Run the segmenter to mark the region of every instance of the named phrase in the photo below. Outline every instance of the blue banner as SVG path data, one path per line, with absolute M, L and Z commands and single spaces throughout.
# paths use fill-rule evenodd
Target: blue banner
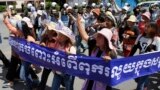
M 107 62 L 105 61 L 101 58 L 92 57 L 81 55 L 73 55 L 64 53 L 64 52 L 53 49 L 48 48 L 34 43 L 28 42 L 26 40 L 18 38 L 12 37 L 10 37 L 9 43 L 16 52 L 22 59 L 32 63 L 35 64 L 46 67 L 46 68 L 50 68 L 56 71 L 58 71 L 83 78 L 87 78 L 87 79 L 99 81 L 107 84 L 108 85 L 113 86 L 118 84 L 124 81 L 138 77 L 146 75 L 152 74 L 160 70 L 160 52 L 150 53 L 151 54 L 140 55 L 132 57 L 117 59 L 112 60 Z

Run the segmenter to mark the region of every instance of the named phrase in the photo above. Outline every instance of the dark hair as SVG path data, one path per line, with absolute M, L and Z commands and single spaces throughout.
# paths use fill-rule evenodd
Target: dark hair
M 52 37 L 56 37 L 57 35 L 58 34 L 54 31 L 50 30 L 46 30 L 44 34 L 43 33 L 41 42 L 47 43 L 50 39 L 51 40 Z
M 156 23 L 151 22 L 149 25 L 152 29 L 152 31 L 150 31 L 149 36 L 149 37 L 154 38 L 158 33 L 158 27 Z M 146 35 L 146 33 L 143 34 Z
M 78 8 L 78 13 L 82 15 L 83 13 L 83 8 L 81 7 Z
M 91 5 L 87 5 L 86 9 L 87 8 L 88 9 L 92 9 Z
M 27 38 L 28 35 L 33 36 L 32 29 L 28 27 L 27 23 L 23 21 L 21 21 L 22 25 L 22 32 L 26 40 Z
M 100 14 L 97 18 L 97 20 L 101 22 L 105 22 L 105 18 L 107 17 L 105 13 L 100 13 Z
M 57 12 L 53 13 L 54 17 L 58 18 L 57 17 L 59 18 L 59 12 L 55 11 Z

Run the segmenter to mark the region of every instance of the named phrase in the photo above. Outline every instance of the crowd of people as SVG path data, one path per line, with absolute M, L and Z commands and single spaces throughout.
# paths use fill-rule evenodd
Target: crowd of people
M 159 51 L 160 49 L 160 11 L 159 7 L 157 3 L 152 4 L 146 11 L 142 6 L 137 6 L 132 11 L 130 4 L 126 3 L 123 8 L 119 8 L 114 1 L 104 5 L 103 3 L 97 4 L 94 3 L 90 4 L 83 2 L 81 4 L 75 3 L 74 6 L 69 6 L 66 2 L 61 9 L 60 11 L 55 8 L 57 4 L 56 2 L 52 2 L 51 8 L 47 9 L 44 8 L 44 2 L 40 3 L 39 7 L 35 7 L 33 3 L 26 3 L 23 8 L 23 12 L 17 13 L 13 6 L 9 6 L 4 14 L 4 22 L 10 32 L 11 36 L 17 37 L 25 39 L 29 42 L 32 42 L 46 47 L 53 48 L 60 50 L 69 54 L 79 54 L 84 53 L 87 48 L 88 50 L 88 56 L 95 57 L 102 57 L 105 61 L 109 61 L 113 59 L 117 58 L 118 55 L 125 57 L 133 56 L 139 48 L 139 54 L 143 54 L 148 52 Z M 31 90 L 45 90 L 47 80 L 50 73 L 51 72 L 55 73 L 54 74 L 52 86 L 52 90 L 59 90 L 61 84 L 63 86 L 68 90 L 73 90 L 75 76 L 67 74 L 47 68 L 43 68 L 43 69 L 40 81 L 34 69 L 38 69 L 41 68 L 29 62 L 24 61 L 12 48 L 12 52 L 10 62 L 1 52 L 0 57 L 6 67 L 7 67 L 8 71 L 5 78 L 9 81 L 10 87 L 13 87 L 15 79 L 19 78 L 25 82 L 28 89 Z M 104 83 L 92 80 L 86 79 L 83 85 L 82 90 L 112 90 L 112 87 Z M 136 79 L 137 85 L 136 90 L 147 90 L 148 83 L 148 79 L 149 75 L 137 78 Z

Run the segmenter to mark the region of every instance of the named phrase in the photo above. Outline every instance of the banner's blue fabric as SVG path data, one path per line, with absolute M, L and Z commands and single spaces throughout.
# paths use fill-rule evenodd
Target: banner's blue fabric
M 105 62 L 103 59 L 94 57 L 90 57 L 82 55 L 69 55 L 63 52 L 38 45 L 34 43 L 27 42 L 26 40 L 18 38 L 12 37 L 11 36 L 9 42 L 12 47 L 22 59 L 32 63 L 35 64 L 46 67 L 46 68 L 50 68 L 56 71 L 56 70 L 65 73 L 83 78 L 85 78 L 102 82 L 107 84 L 108 85 L 113 86 L 118 84 L 124 81 L 138 77 L 151 74 L 156 72 L 160 70 L 160 52 L 150 53 L 151 54 L 140 55 L 132 57 L 117 59 L 115 59 L 111 61 Z

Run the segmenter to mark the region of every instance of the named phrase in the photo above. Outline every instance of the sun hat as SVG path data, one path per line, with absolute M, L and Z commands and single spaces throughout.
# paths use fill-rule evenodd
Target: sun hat
M 127 21 L 133 22 L 137 22 L 137 19 L 135 15 L 131 15 L 128 19 Z
M 110 49 L 114 49 L 114 46 L 112 44 L 111 39 L 113 35 L 113 34 L 110 29 L 104 28 L 103 29 L 97 32 L 94 36 L 95 37 L 97 37 L 98 34 L 100 34 L 104 36 L 108 41 L 109 47 Z
M 26 22 L 27 26 L 31 28 L 33 28 L 33 26 L 30 19 L 27 17 L 25 17 L 21 20 L 25 22 Z
M 115 18 L 111 12 L 109 11 L 106 12 L 106 17 L 114 23 L 114 26 L 117 26 L 117 23 Z
M 151 15 L 150 12 L 146 12 L 141 15 L 144 16 L 148 18 L 150 20 L 151 19 Z
M 63 26 L 61 30 L 57 30 L 58 32 L 69 38 L 72 44 L 76 43 L 75 42 L 75 36 L 72 31 L 72 30 L 65 26 Z
M 98 8 L 96 8 L 91 11 L 96 14 L 98 17 L 100 13 L 100 9 Z

